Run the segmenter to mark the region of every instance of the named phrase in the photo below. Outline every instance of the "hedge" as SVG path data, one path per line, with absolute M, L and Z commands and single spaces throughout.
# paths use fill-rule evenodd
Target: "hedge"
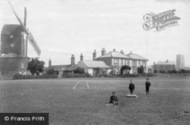
M 84 74 L 75 73 L 73 74 L 64 74 L 63 73 L 62 78 L 80 78 L 93 77 L 91 76 L 90 75 L 86 73 Z
M 47 74 L 35 76 L 31 75 L 27 75 L 15 74 L 13 77 L 13 79 L 45 79 L 52 78 L 56 78 L 59 76 L 55 75 L 47 75 Z

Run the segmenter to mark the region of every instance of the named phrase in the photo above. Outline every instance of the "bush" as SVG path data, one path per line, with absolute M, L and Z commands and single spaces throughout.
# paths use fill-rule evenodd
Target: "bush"
M 110 75 L 105 75 L 105 77 L 113 78 L 126 77 L 138 77 L 140 75 L 136 74 L 123 74 L 125 75 L 117 74 L 108 74 Z
M 104 76 L 107 77 L 111 77 L 109 78 L 113 77 L 111 78 L 122 77 L 142 77 L 140 76 L 145 77 L 145 76 L 149 77 L 153 77 L 156 75 L 152 73 L 146 73 L 148 74 L 144 73 L 142 74 L 127 74 L 123 75 L 117 74 L 111 74 Z
M 152 77 L 157 76 L 155 74 L 151 73 L 147 73 L 147 77 Z
M 160 73 L 167 73 L 163 70 L 160 70 Z
M 56 71 L 52 68 L 51 68 L 47 70 L 46 74 L 49 75 L 57 75 L 58 74 L 57 71 Z
M 109 77 L 112 78 L 110 77 L 116 78 L 117 77 L 121 77 L 121 75 L 119 74 L 114 74 L 110 73 L 110 74 L 103 76 L 105 77 Z
M 93 77 L 88 74 L 89 73 L 82 74 L 77 73 L 73 74 L 63 74 L 62 77 L 65 78 L 80 78 Z
M 137 74 L 129 74 L 129 77 L 139 77 L 141 75 Z
M 74 70 L 74 73 L 79 74 L 84 74 L 84 68 L 78 67 Z
M 13 79 L 34 79 L 34 76 L 32 75 L 27 75 L 15 74 L 14 76 L 13 74 Z
M 34 77 L 37 79 L 43 79 L 54 78 L 58 78 L 57 74 L 50 75 L 46 74 L 42 75 L 41 75 Z
M 13 79 L 44 79 L 53 78 L 57 78 L 57 75 L 53 74 L 55 75 L 47 75 L 47 74 L 35 76 L 31 75 L 27 75 L 15 74 L 13 77 Z

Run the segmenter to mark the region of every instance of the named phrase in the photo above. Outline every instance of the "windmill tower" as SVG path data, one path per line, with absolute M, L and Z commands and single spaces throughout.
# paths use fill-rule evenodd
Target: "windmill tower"
M 27 66 L 29 59 L 27 56 L 27 41 L 29 41 L 32 46 L 37 54 L 40 55 L 41 51 L 32 34 L 27 28 L 26 25 L 27 11 L 25 6 L 24 13 L 24 24 L 21 20 L 17 14 L 14 8 L 10 2 L 9 3 L 11 8 L 13 12 L 20 24 L 5 24 L 3 27 L 1 34 L 1 49 L 0 54 L 1 52 L 0 61 L 0 71 L 2 74 L 5 73 L 11 73 L 9 72 L 16 73 L 23 73 L 27 71 Z

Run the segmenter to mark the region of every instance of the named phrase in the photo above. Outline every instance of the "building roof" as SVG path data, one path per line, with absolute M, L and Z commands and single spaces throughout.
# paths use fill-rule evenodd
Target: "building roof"
M 75 70 L 76 66 L 77 65 L 53 65 L 49 67 L 48 68 L 48 69 L 52 68 L 57 71 L 71 71 Z
M 132 52 L 128 54 L 125 55 L 120 52 L 112 51 L 108 53 L 107 53 L 104 55 L 97 58 L 97 59 L 100 58 L 111 58 L 109 57 L 116 58 L 120 58 L 131 59 L 140 60 L 145 60 L 145 61 L 149 60 L 137 54 L 132 53 Z
M 79 67 L 83 65 L 84 66 L 88 68 L 111 68 L 102 61 L 96 61 L 86 60 L 84 61 L 79 61 L 78 65 Z
M 112 57 L 117 58 L 128 58 L 129 60 L 129 57 L 119 52 L 114 51 L 110 51 L 112 52 L 109 52 L 102 56 L 98 57 L 99 58 L 107 58 L 111 57 L 114 58 Z
M 7 24 L 3 26 L 2 33 L 0 34 L 5 35 L 9 35 L 14 33 L 15 34 L 20 34 L 21 31 L 23 31 L 21 25 L 9 24 Z
M 71 71 L 75 70 L 77 66 L 75 65 L 71 65 L 65 68 L 63 68 L 60 70 Z
M 135 54 L 131 52 L 132 53 L 127 54 L 126 56 L 127 56 L 131 59 L 140 60 L 145 60 L 145 61 L 149 60 L 137 54 Z
M 160 61 L 155 64 L 157 65 L 175 65 L 175 63 L 171 61 L 167 61 L 169 60 L 165 61 Z

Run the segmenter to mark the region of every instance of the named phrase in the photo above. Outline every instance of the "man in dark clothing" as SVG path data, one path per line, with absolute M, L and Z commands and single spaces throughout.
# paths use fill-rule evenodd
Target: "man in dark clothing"
M 130 82 L 129 87 L 130 93 L 132 96 L 134 89 L 135 91 L 135 86 L 133 82 L 132 81 L 131 79 Z
M 110 102 L 108 102 L 114 105 L 118 105 L 119 103 L 118 104 L 118 99 L 115 92 L 112 92 L 112 96 L 110 98 Z
M 149 93 L 149 89 L 151 85 L 150 80 L 149 82 L 149 78 L 147 78 L 145 84 L 146 92 L 147 96 Z

